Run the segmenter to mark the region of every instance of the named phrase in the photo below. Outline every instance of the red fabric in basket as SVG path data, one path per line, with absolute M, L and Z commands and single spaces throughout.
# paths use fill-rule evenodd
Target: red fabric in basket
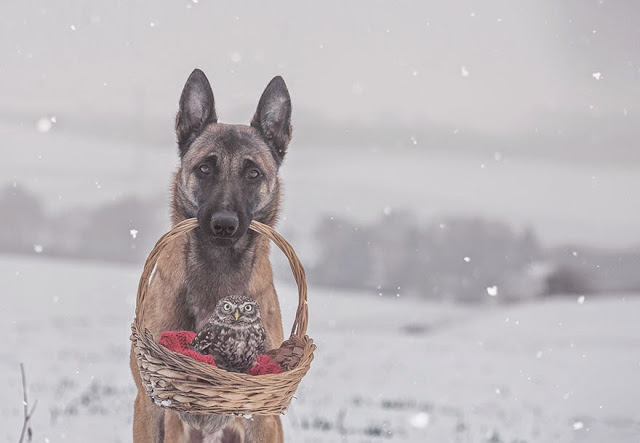
M 197 333 L 190 331 L 166 331 L 162 332 L 159 344 L 174 352 L 182 354 L 198 361 L 216 366 L 214 359 L 211 355 L 204 355 L 191 349 L 190 345 Z M 270 359 L 268 355 L 259 355 L 253 367 L 245 373 L 252 375 L 279 374 L 283 372 L 281 367 Z

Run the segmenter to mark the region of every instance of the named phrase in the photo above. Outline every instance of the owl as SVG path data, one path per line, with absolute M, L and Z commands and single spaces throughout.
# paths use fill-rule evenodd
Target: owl
M 203 328 L 196 336 L 191 345 L 192 349 L 202 354 L 208 354 L 212 355 L 218 367 L 233 372 L 245 372 L 253 366 L 258 356 L 264 354 L 265 350 L 266 333 L 263 326 L 259 309 L 259 304 L 254 300 L 245 296 L 231 296 L 218 301 L 213 314 Z

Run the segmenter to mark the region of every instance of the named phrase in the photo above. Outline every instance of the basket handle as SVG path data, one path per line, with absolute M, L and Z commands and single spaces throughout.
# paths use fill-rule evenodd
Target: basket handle
M 291 334 L 303 339 L 306 334 L 308 322 L 307 288 L 305 271 L 303 266 L 291 245 L 273 228 L 253 219 L 248 227 L 258 233 L 267 237 L 276 244 L 288 259 L 298 289 L 299 301 Z M 136 323 L 144 316 L 144 302 L 150 283 L 151 276 L 164 249 L 176 238 L 185 234 L 199 226 L 196 218 L 191 218 L 178 223 L 168 232 L 161 236 L 147 258 L 139 282 L 136 303 Z

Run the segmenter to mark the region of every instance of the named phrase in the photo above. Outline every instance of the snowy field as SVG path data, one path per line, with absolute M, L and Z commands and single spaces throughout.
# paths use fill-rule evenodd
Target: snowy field
M 284 420 L 288 442 L 636 442 L 640 440 L 640 297 L 631 294 L 586 299 L 581 304 L 574 297 L 530 304 L 487 307 L 434 305 L 401 298 L 376 297 L 310 288 L 311 333 L 318 345 L 316 358 Z M 134 389 L 128 366 L 129 332 L 139 268 L 3 256 L 0 260 L 1 291 L 0 331 L 5 343 L 0 352 L 0 373 L 3 389 L 0 409 L 1 441 L 17 442 L 22 422 L 22 409 L 19 362 L 25 362 L 32 401 L 39 400 L 33 422 L 34 442 L 130 442 L 132 404 Z M 294 289 L 285 282 L 278 289 L 289 326 L 296 299 Z

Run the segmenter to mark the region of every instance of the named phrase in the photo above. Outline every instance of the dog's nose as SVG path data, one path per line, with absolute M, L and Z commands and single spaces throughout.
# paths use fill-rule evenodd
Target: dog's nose
M 214 235 L 220 237 L 229 237 L 233 235 L 237 230 L 239 225 L 239 221 L 237 215 L 233 213 L 226 211 L 221 211 L 223 212 L 218 212 L 213 215 L 211 221 L 211 228 Z

